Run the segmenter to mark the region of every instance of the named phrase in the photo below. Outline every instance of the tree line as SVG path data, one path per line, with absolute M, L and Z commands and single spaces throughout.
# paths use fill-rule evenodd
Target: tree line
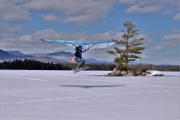
M 16 59 L 11 61 L 6 61 L 0 62 L 0 69 L 4 69 L 21 70 L 71 70 L 75 68 L 76 68 L 77 64 L 73 63 L 69 63 L 65 64 L 59 63 L 48 62 L 46 63 L 39 61 L 37 61 L 33 59 L 28 59 L 20 60 Z M 168 71 L 180 71 L 180 66 L 178 65 L 169 65 L 165 66 L 157 65 L 145 64 L 147 65 L 138 64 L 140 65 L 129 65 L 129 67 L 134 67 L 141 66 L 143 68 L 150 70 Z M 115 64 L 85 64 L 91 68 L 88 70 L 108 70 L 112 71 L 116 66 Z
M 12 61 L 4 61 L 1 63 L 0 64 L 0 69 L 11 69 L 26 70 L 68 70 L 71 68 L 66 65 L 61 64 L 57 63 L 59 64 L 55 64 L 52 62 L 48 62 L 46 63 L 34 60 L 35 59 L 28 59 L 20 60 L 16 59 Z

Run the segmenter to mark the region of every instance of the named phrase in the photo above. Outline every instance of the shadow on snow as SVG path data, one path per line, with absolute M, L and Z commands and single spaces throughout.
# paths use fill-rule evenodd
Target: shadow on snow
M 108 87 L 115 87 L 126 86 L 124 85 L 61 85 L 59 86 L 66 87 L 73 87 L 86 88 L 95 88 Z

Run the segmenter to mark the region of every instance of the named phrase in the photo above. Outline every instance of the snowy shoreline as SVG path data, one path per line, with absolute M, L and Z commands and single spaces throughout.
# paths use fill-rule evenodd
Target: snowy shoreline
M 23 71 L 26 72 L 47 72 L 62 73 L 66 73 L 71 74 L 71 73 L 75 75 L 75 74 L 80 75 L 80 74 L 84 75 L 93 76 L 98 76 L 113 77 L 120 77 L 118 76 L 105 76 L 109 73 L 113 71 L 103 71 L 93 70 L 89 70 L 81 71 L 77 73 L 73 73 L 73 70 L 4 70 L 0 69 L 0 72 L 6 71 L 13 72 Z M 169 76 L 176 77 L 180 77 L 180 71 L 158 71 L 164 74 L 164 76 L 168 77 Z M 149 77 L 147 76 L 122 76 L 125 77 Z M 162 75 L 161 77 L 163 77 Z

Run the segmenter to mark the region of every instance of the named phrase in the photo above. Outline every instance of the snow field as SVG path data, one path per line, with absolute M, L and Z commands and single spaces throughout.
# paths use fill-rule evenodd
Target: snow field
M 180 120 L 180 85 L 179 72 L 163 72 L 165 76 L 157 77 L 108 77 L 103 75 L 110 71 L 84 71 L 77 73 L 73 73 L 73 71 L 48 71 L 4 70 L 0 70 L 0 120 Z

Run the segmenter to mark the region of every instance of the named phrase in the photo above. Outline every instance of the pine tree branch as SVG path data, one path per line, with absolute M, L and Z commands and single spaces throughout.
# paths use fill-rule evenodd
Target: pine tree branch
M 117 53 L 112 50 L 109 51 L 106 51 L 110 54 L 115 55 Z
M 135 58 L 133 59 L 141 58 L 139 56 L 135 55 L 130 55 L 129 58 Z
M 116 40 L 114 39 L 111 41 L 116 42 L 116 44 L 120 45 L 124 47 L 125 47 L 126 44 L 124 40 Z

